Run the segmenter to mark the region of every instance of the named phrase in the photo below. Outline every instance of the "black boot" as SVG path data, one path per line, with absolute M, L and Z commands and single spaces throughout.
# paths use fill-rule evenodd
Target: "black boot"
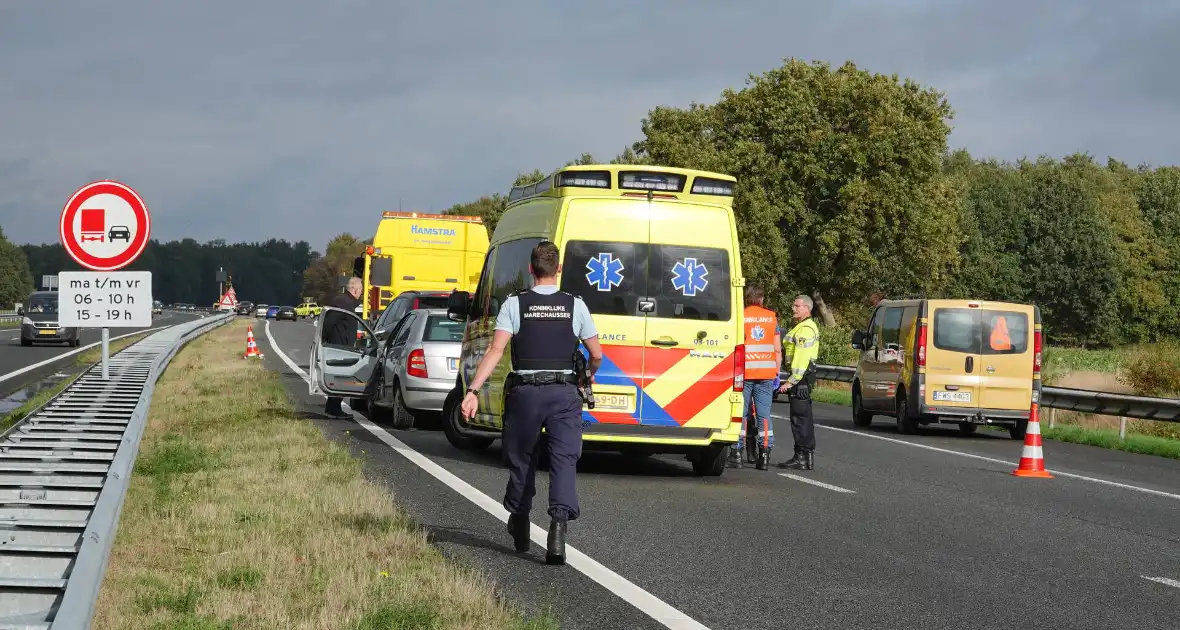
M 523 553 L 529 551 L 530 541 L 529 536 L 530 522 L 526 514 L 510 514 L 507 525 L 507 530 L 512 536 L 514 541 L 515 549 L 518 553 Z
M 800 470 L 813 470 L 813 451 L 802 451 L 799 461 L 793 463 L 791 462 L 787 462 L 787 467 Z
M 756 467 L 759 470 L 769 470 L 770 453 L 770 449 L 760 449 L 760 451 Z
M 796 468 L 796 466 L 802 462 L 804 456 L 802 450 L 797 447 L 794 450 L 794 454 L 792 458 L 784 462 L 780 462 L 777 466 L 780 468 Z
M 742 453 L 735 448 L 731 448 L 728 460 L 728 466 L 731 468 L 735 468 L 739 469 L 743 467 Z
M 555 519 L 551 521 L 547 542 L 546 564 L 551 565 L 563 565 L 565 562 L 565 538 L 567 525 L 567 521 Z

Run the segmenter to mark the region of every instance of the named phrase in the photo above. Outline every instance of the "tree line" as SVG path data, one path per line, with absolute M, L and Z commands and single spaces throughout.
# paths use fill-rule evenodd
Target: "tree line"
M 1180 331 L 1180 167 L 1129 166 L 1112 158 L 1102 164 L 1087 153 L 1007 162 L 976 157 L 947 145 L 954 113 L 943 92 L 906 79 L 866 71 L 849 62 L 839 67 L 788 58 L 782 66 L 748 78 L 743 90 L 726 89 L 715 103 L 651 109 L 640 125 L 643 137 L 608 162 L 623 164 L 655 164 L 719 171 L 738 178 L 734 206 L 746 278 L 766 286 L 773 307 L 784 314 L 796 293 L 812 295 L 827 324 L 863 325 L 870 305 L 879 297 L 963 298 L 1034 303 L 1041 307 L 1047 338 L 1062 345 L 1103 346 L 1176 337 Z M 448 214 L 480 215 L 493 231 L 508 197 L 498 192 L 447 209 Z M 512 185 L 528 184 L 552 171 L 521 173 Z M 585 154 L 568 164 L 597 162 Z
M 239 300 L 271 304 L 297 304 L 302 295 L 304 272 L 320 255 L 305 241 L 291 243 L 277 238 L 262 242 L 228 244 L 222 240 L 200 243 L 192 239 L 168 242 L 150 241 L 139 258 L 123 270 L 152 271 L 154 298 L 166 304 L 181 303 L 210 306 L 220 298 L 217 271 L 222 268 L 228 274 Z M 11 303 L 23 303 L 33 288 L 41 289 L 42 275 L 55 275 L 62 271 L 84 271 L 58 243 L 15 246 L 4 239 L 0 230 L 0 308 L 11 308 Z

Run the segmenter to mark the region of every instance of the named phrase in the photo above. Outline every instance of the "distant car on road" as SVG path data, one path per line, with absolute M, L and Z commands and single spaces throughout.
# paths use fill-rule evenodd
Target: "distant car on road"
M 121 240 L 129 242 L 131 238 L 130 229 L 126 226 L 112 226 L 107 234 L 110 241 Z
M 449 320 L 445 309 L 416 309 L 408 312 L 401 321 L 397 322 L 380 351 L 381 359 L 372 377 L 377 380 L 374 396 L 367 401 L 375 421 L 389 421 L 396 429 L 407 429 L 413 426 L 416 415 L 422 412 L 441 412 L 448 393 L 454 388 L 464 331 L 464 323 Z
M 158 301 L 153 301 L 152 314 L 154 315 L 158 315 L 162 314 L 163 310 L 163 304 Z
M 255 310 L 255 318 L 263 318 L 267 317 L 267 313 L 270 305 L 264 304 L 259 304 Z
M 304 318 L 314 316 L 318 316 L 322 311 L 322 307 L 313 301 L 308 301 L 302 303 L 295 307 L 295 312 L 299 318 Z
M 50 342 L 63 343 L 76 347 L 81 344 L 80 329 L 76 327 L 60 327 L 58 321 L 58 293 L 54 291 L 36 291 L 31 293 L 18 313 L 22 315 L 20 340 L 22 346 L 30 346 L 35 343 Z
M 275 306 L 270 306 L 266 309 L 265 316 L 268 319 L 273 319 L 277 317 L 280 307 L 281 306 L 273 305 Z
M 286 319 L 293 321 L 297 321 L 299 319 L 294 307 L 290 306 L 280 306 L 273 317 L 277 320 L 275 321 Z

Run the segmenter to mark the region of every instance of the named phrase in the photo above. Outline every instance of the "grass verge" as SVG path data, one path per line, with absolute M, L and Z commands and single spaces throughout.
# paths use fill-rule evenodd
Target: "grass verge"
M 31 412 L 40 407 L 59 394 L 79 375 L 94 364 L 101 361 L 101 346 L 87 351 L 76 356 L 73 363 L 63 367 L 58 371 L 66 371 L 68 376 L 62 379 L 59 383 L 40 391 L 19 407 L 0 418 L 0 430 L 4 430 L 23 419 Z M 149 332 L 109 342 L 112 357 L 123 349 L 147 336 Z
M 1120 439 L 1118 430 L 1083 426 L 1072 424 L 1061 424 L 1049 429 L 1047 413 L 1041 416 L 1041 431 L 1044 439 L 1081 444 L 1141 454 L 1153 455 L 1175 459 L 1180 459 L 1180 440 L 1146 433 L 1159 431 L 1159 425 L 1174 424 L 1151 421 L 1131 420 L 1125 439 Z M 819 387 L 813 393 L 814 402 L 851 407 L 851 392 L 846 389 Z M 1118 419 L 1114 417 L 1113 421 L 1117 423 Z
M 465 628 L 480 629 L 557 627 L 551 618 L 527 620 L 497 598 L 492 586 L 477 573 L 448 563 L 394 503 L 387 490 L 363 478 L 360 461 L 322 435 L 312 423 L 297 417 L 276 374 L 240 357 L 246 322 L 236 322 L 202 336 L 178 353 L 156 386 L 149 418 L 94 619 L 95 627 L 146 628 Z

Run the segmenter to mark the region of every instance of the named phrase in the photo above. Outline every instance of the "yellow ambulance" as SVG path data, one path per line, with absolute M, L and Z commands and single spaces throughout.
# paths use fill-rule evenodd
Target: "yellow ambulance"
M 737 442 L 741 422 L 745 363 L 743 340 L 743 279 L 733 204 L 736 178 L 724 174 L 670 167 L 623 165 L 577 165 L 564 168 L 533 184 L 512 188 L 506 208 L 494 232 L 474 293 L 455 291 L 448 307 L 450 318 L 467 323 L 455 387 L 444 407 L 444 429 L 451 444 L 463 449 L 485 448 L 502 433 L 505 380 L 512 366 L 508 351 L 480 392 L 479 410 L 469 424 L 458 409 L 461 397 L 491 341 L 498 308 L 512 292 L 532 288 L 529 267 L 531 249 L 544 239 L 556 243 L 561 251 L 560 289 L 582 297 L 594 319 L 605 356 L 594 386 L 595 408 L 583 410 L 583 441 L 589 447 L 635 454 L 678 453 L 687 455 L 698 475 L 722 475 L 729 446 Z

